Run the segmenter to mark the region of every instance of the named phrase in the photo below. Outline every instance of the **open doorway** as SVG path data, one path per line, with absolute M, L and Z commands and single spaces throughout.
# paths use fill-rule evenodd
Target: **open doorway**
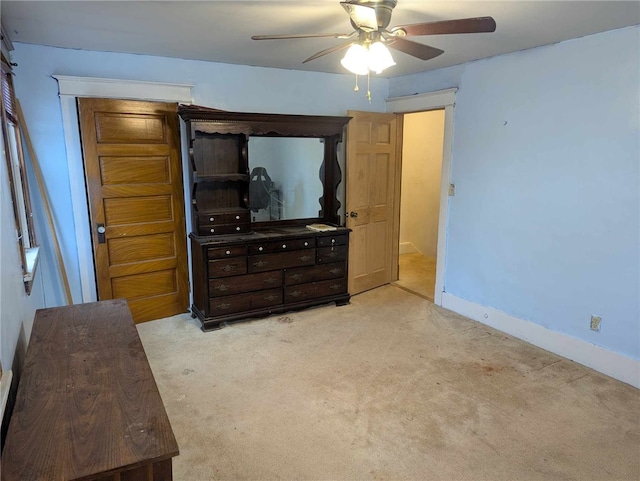
M 404 114 L 403 125 L 399 244 L 399 270 L 396 285 L 434 302 L 436 278 L 436 268 L 438 253 L 438 233 L 441 191 L 445 120 L 445 109 L 437 109 L 428 111 Z

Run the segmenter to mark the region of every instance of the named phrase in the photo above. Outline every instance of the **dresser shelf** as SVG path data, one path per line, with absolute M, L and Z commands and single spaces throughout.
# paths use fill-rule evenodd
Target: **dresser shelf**
M 235 173 L 227 174 L 203 175 L 200 175 L 194 172 L 193 177 L 193 183 L 206 182 L 236 182 L 240 181 L 245 182 L 249 182 L 250 178 L 248 174 Z

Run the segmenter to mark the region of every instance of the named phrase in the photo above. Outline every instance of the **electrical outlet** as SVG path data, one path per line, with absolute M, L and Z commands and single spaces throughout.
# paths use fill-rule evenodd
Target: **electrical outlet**
M 591 317 L 590 325 L 590 329 L 593 331 L 599 332 L 600 331 L 601 317 L 593 315 Z

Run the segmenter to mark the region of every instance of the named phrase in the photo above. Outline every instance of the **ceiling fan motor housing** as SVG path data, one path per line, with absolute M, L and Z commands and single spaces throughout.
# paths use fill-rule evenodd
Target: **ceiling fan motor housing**
M 383 30 L 387 28 L 390 23 L 393 9 L 397 4 L 397 0 L 362 0 L 360 1 L 343 2 L 353 5 L 366 7 L 374 9 L 377 22 L 378 30 Z M 352 19 L 352 24 L 354 28 L 363 27 L 354 24 Z

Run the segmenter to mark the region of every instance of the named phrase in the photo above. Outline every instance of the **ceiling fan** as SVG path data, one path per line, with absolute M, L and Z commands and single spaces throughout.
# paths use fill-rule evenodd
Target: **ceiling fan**
M 438 21 L 396 26 L 389 29 L 393 8 L 397 5 L 397 0 L 351 0 L 339 2 L 349 15 L 354 32 L 347 34 L 338 33 L 314 34 L 257 35 L 250 37 L 254 40 L 268 40 L 329 37 L 348 40 L 343 43 L 318 52 L 303 61 L 305 63 L 334 52 L 349 48 L 342 63 L 346 68 L 359 75 L 367 74 L 370 70 L 378 72 L 395 63 L 386 47 L 405 53 L 423 60 L 428 60 L 441 55 L 444 51 L 434 47 L 409 40 L 405 37 L 447 34 L 493 32 L 496 28 L 495 20 L 491 17 L 483 17 Z

